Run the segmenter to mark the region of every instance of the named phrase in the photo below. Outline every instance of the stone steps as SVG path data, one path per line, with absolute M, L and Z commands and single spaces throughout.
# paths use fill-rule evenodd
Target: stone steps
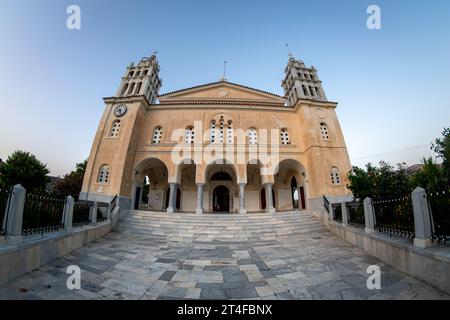
M 267 241 L 296 236 L 313 236 L 327 231 L 312 211 L 297 211 L 272 214 L 247 214 L 243 215 L 235 214 L 224 215 L 218 214 L 207 214 L 201 215 L 181 213 L 174 213 L 128 210 L 121 213 L 116 231 L 137 236 L 148 237 L 154 240 L 179 242 L 246 241 Z

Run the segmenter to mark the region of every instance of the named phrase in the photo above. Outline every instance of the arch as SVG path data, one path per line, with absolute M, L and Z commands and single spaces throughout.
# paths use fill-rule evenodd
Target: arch
M 218 171 L 211 176 L 210 180 L 213 181 L 231 181 L 233 180 L 231 176 L 226 172 L 222 171 Z
M 169 170 L 165 163 L 161 159 L 155 158 L 147 158 L 135 165 L 134 170 L 132 170 L 133 191 L 132 193 L 133 197 L 132 202 L 134 207 L 138 207 L 142 197 L 142 195 L 137 193 L 137 189 L 143 190 L 146 178 L 148 180 L 149 185 L 148 190 L 148 207 L 152 210 L 160 211 L 165 209 L 164 205 L 165 199 L 165 192 L 168 187 Z
M 219 185 L 214 188 L 213 193 L 213 208 L 212 208 L 214 212 L 230 212 L 230 192 L 228 188 L 223 185 Z
M 290 210 L 298 208 L 305 209 L 307 201 L 306 196 L 306 191 L 308 186 L 307 175 L 305 168 L 300 162 L 294 159 L 283 159 L 276 165 L 274 177 L 274 184 L 277 189 L 278 210 Z
M 230 171 L 225 171 L 230 174 L 231 177 L 234 177 L 233 181 L 236 182 L 239 172 L 238 168 L 233 162 L 222 159 L 216 159 L 211 161 L 207 164 L 207 165 L 205 169 L 205 177 L 206 181 L 210 180 L 212 169 L 213 167 L 217 166 L 217 168 L 225 168 L 225 170 L 227 170 L 231 169 L 231 173 Z

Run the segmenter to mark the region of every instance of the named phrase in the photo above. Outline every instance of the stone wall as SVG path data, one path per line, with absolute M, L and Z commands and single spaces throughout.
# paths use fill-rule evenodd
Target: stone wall
M 25 241 L 19 244 L 10 244 L 3 242 L 0 247 L 0 286 L 47 263 L 102 237 L 111 231 L 117 220 L 118 214 L 113 217 L 113 222 L 107 222 L 99 223 L 95 226 L 84 226 L 81 228 L 75 228 L 70 232 L 62 231 L 45 234 L 44 237 L 32 237 L 25 239 Z
M 390 237 L 384 234 L 376 232 L 371 233 L 367 233 L 362 229 L 356 228 L 349 226 L 345 227 L 341 224 L 336 222 L 330 221 L 328 215 L 324 210 L 320 210 L 320 215 L 330 232 L 336 235 L 342 239 L 362 249 L 373 256 L 403 272 L 404 272 L 450 295 L 450 248 L 437 246 L 424 249 L 414 246 L 410 240 L 399 238 Z

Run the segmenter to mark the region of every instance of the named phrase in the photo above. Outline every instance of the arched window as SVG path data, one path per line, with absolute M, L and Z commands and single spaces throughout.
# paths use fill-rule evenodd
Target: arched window
M 126 94 L 128 87 L 128 85 L 130 84 L 126 83 L 123 88 L 121 94 L 121 96 L 124 96 Z
M 216 135 L 216 123 L 213 119 L 213 121 L 211 121 L 210 130 L 210 143 L 215 143 L 216 139 L 215 141 Z
M 158 127 L 155 128 L 153 132 L 152 141 L 151 143 L 153 144 L 157 144 L 161 143 L 162 135 L 162 128 L 158 126 Z
M 325 123 L 321 123 L 320 126 L 321 133 L 323 141 L 324 140 L 329 140 L 329 134 L 327 125 Z
M 128 94 L 132 94 L 134 90 L 135 86 L 135 82 L 134 84 L 133 82 L 129 88 Z
M 222 144 L 223 144 L 224 140 L 224 122 L 222 119 L 220 122 L 219 129 L 219 133 L 218 131 L 219 137 L 218 142 Z
M 280 135 L 281 143 L 282 145 L 286 145 L 291 144 L 288 131 L 286 130 L 288 129 L 283 128 L 282 130 L 281 128 Z
M 108 183 L 109 180 L 110 170 L 108 165 L 102 165 L 100 168 L 97 181 L 99 183 Z
M 121 120 L 115 120 L 112 125 L 111 128 L 109 136 L 112 137 L 118 137 L 119 135 L 121 124 Z
M 192 127 L 187 127 L 185 130 L 185 143 L 188 144 L 193 144 L 194 142 L 195 135 L 194 128 Z
M 257 144 L 258 142 L 257 130 L 254 128 L 250 128 L 248 131 L 249 144 Z
M 228 121 L 227 132 L 227 142 L 228 144 L 232 144 L 234 141 L 234 136 L 233 132 L 232 121 L 230 120 Z
M 333 185 L 338 185 L 342 182 L 340 182 L 340 178 L 339 169 L 336 167 L 332 167 L 331 170 L 331 180 Z
M 139 82 L 136 88 L 135 93 L 135 94 L 139 94 L 142 86 L 142 82 Z

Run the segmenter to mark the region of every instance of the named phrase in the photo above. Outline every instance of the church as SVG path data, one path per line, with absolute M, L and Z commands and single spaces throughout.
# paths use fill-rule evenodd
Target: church
M 332 200 L 347 197 L 351 194 L 346 187 L 346 176 L 351 166 L 343 134 L 336 113 L 337 103 L 328 100 L 316 69 L 295 58 L 290 54 L 281 85 L 284 91 L 283 96 L 228 81 L 224 78 L 214 82 L 160 94 L 162 83 L 159 75 L 160 67 L 154 54 L 128 66 L 115 96 L 104 98 L 105 107 L 94 139 L 85 174 L 80 199 L 108 202 L 118 195 L 120 207 L 126 209 L 205 214 L 224 213 L 235 214 L 272 213 L 321 207 L 323 195 Z

